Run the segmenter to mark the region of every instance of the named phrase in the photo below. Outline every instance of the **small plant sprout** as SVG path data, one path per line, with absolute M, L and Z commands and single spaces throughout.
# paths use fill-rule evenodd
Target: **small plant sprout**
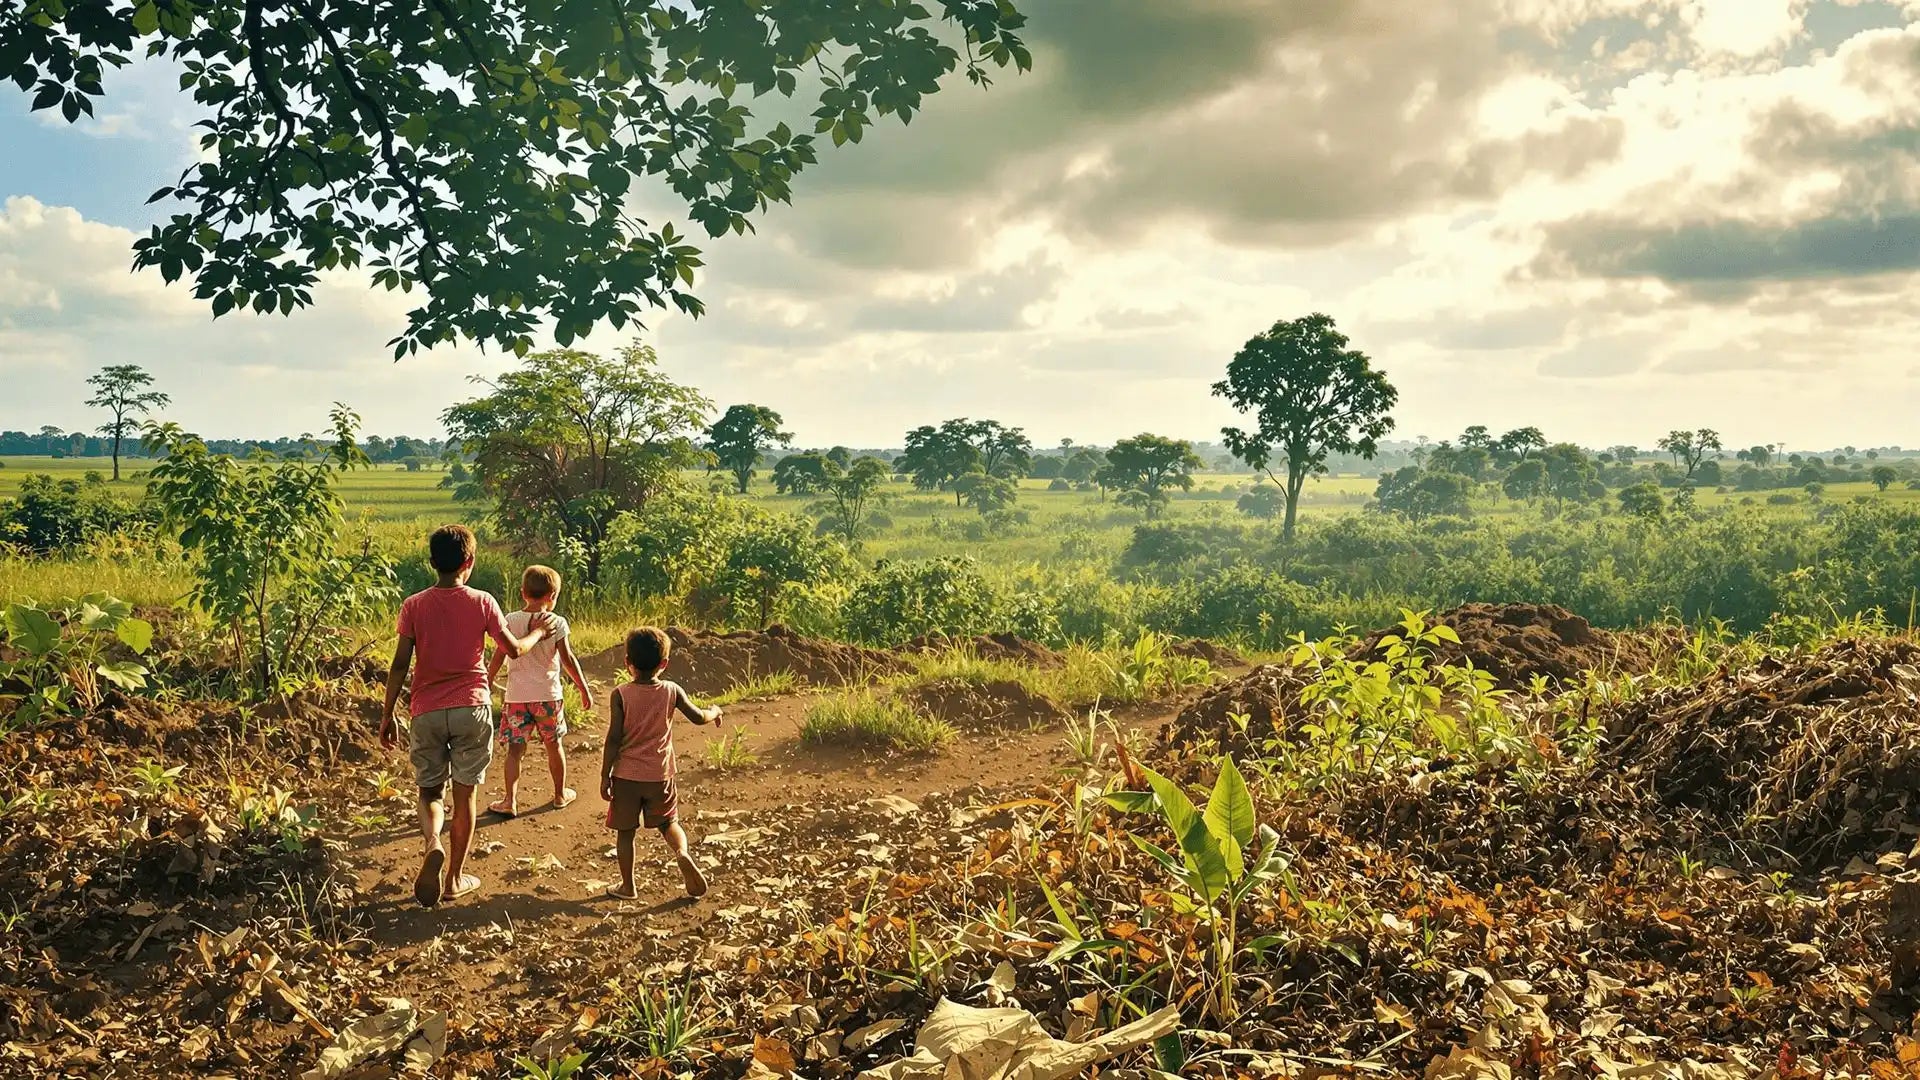
M 567 1080 L 577 1075 L 588 1059 L 587 1052 L 581 1051 L 563 1058 L 549 1058 L 542 1064 L 529 1057 L 514 1058 L 514 1066 L 522 1071 L 518 1080 Z
M 1111 719 L 1109 712 L 1102 709 L 1097 699 L 1083 718 L 1070 713 L 1066 720 L 1066 743 L 1077 764 L 1084 768 L 1090 768 L 1097 765 L 1101 757 L 1099 736 L 1101 727 Z
M 759 764 L 759 757 L 748 744 L 749 733 L 742 729 L 735 729 L 722 738 L 714 740 L 706 745 L 704 755 L 707 764 L 716 769 L 727 771 L 750 767 Z
M 1174 897 L 1175 906 L 1184 913 L 1198 916 L 1211 929 L 1215 992 L 1212 1007 L 1219 1019 L 1230 1020 L 1235 1012 L 1235 966 L 1239 952 L 1235 937 L 1239 907 L 1256 889 L 1280 876 L 1289 861 L 1278 853 L 1278 836 L 1269 826 L 1257 826 L 1252 796 L 1238 767 L 1228 758 L 1221 758 L 1219 775 L 1204 810 L 1197 809 L 1178 783 L 1142 766 L 1151 790 L 1115 792 L 1105 797 L 1113 808 L 1130 812 L 1156 811 L 1175 837 L 1177 856 L 1135 833 L 1127 834 L 1134 845 L 1167 870 L 1187 891 Z
M 150 760 L 143 760 L 130 769 L 136 792 L 143 796 L 152 797 L 167 794 L 177 789 L 178 781 L 184 770 L 184 766 L 167 767 Z

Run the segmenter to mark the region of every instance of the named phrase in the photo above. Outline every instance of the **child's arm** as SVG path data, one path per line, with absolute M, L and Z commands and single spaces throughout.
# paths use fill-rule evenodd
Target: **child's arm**
M 702 709 L 696 706 L 682 688 L 675 684 L 675 705 L 692 723 L 699 725 L 710 723 L 718 725 L 722 717 L 722 711 L 718 706 L 707 709 Z
M 624 738 L 624 713 L 621 696 L 616 693 L 611 696 L 611 719 L 604 746 L 601 773 L 601 792 L 604 800 L 611 802 L 613 772 Z
M 594 709 L 594 700 L 586 678 L 570 645 L 570 635 L 561 637 L 557 647 L 557 654 L 563 669 L 574 684 L 582 701 L 583 708 L 590 712 Z
M 495 685 L 500 670 L 507 658 L 504 648 L 495 648 L 491 654 L 486 674 L 486 684 L 490 692 Z
M 403 634 L 398 637 L 388 676 L 379 735 L 382 747 L 391 750 L 397 745 L 397 733 L 394 721 L 394 713 L 399 696 L 405 685 L 414 650 L 414 641 L 411 636 Z

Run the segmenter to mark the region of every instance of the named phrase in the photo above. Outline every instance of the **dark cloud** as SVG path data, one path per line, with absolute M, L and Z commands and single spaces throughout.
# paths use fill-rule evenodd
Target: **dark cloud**
M 1834 217 L 1789 224 L 1773 224 L 1727 219 L 1691 222 L 1667 228 L 1614 218 L 1581 218 L 1552 229 L 1547 251 L 1536 268 L 1552 274 L 1629 278 L 1657 278 L 1707 299 L 1742 300 L 1756 284 L 1768 282 L 1821 280 L 1920 270 L 1920 212 L 1908 211 L 1894 215 Z

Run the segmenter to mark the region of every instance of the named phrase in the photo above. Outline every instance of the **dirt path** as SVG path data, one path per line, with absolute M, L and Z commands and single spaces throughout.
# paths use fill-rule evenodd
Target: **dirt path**
M 647 939 L 693 932 L 735 906 L 766 903 L 778 889 L 769 866 L 799 873 L 827 845 L 843 849 L 850 839 L 802 824 L 758 845 L 749 821 L 801 817 L 890 795 L 918 803 L 932 795 L 1029 786 L 1058 779 L 1072 758 L 1058 729 L 966 734 L 938 756 L 893 761 L 803 746 L 796 735 L 809 699 L 794 696 L 728 707 L 723 728 L 676 727 L 683 818 L 712 886 L 706 899 L 689 902 L 658 838 L 644 831 L 638 839 L 638 901 L 618 902 L 600 895 L 618 873 L 596 783 L 604 721 L 597 718 L 568 736 L 570 783 L 581 795 L 574 805 L 554 811 L 544 757 L 536 748 L 528 754 L 517 819 L 482 816 L 469 866 L 485 883 L 477 894 L 434 910 L 421 909 L 410 896 L 420 854 L 409 807 L 395 801 L 396 824 L 383 832 L 351 838 L 346 855 L 371 918 L 370 938 L 377 957 L 391 957 L 399 988 L 419 1002 L 461 1003 L 454 1014 L 476 1015 L 475 997 L 517 1008 L 552 992 L 555 977 L 571 967 L 604 969 L 591 958 L 628 959 Z M 745 730 L 760 764 L 726 771 L 706 764 L 707 745 L 734 730 Z M 1165 704 L 1121 711 L 1115 719 L 1132 730 L 1150 733 L 1166 723 L 1174 709 Z M 503 759 L 497 755 L 482 799 L 499 797 Z M 417 963 L 448 958 L 456 963 Z

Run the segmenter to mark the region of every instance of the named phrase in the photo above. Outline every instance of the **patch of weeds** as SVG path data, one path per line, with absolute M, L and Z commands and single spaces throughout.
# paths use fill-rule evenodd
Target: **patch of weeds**
M 865 691 L 837 694 L 823 698 L 809 708 L 801 726 L 801 739 L 808 744 L 890 749 L 907 752 L 922 752 L 937 749 L 956 738 L 957 730 L 945 721 L 918 713 L 904 701 L 878 697 Z
M 642 1060 L 670 1063 L 685 1063 L 700 1041 L 712 1028 L 711 1018 L 699 1015 L 690 977 L 686 983 L 659 988 L 639 987 L 626 994 L 616 982 L 611 988 L 621 1001 L 595 1032 Z
M 725 771 L 749 767 L 759 764 L 759 757 L 747 744 L 748 734 L 745 730 L 736 729 L 724 737 L 707 744 L 704 753 L 705 762 L 710 766 Z
M 762 700 L 796 693 L 799 688 L 798 678 L 792 670 L 781 670 L 759 675 L 751 675 L 736 681 L 725 690 L 705 699 L 709 704 L 723 706 L 745 701 Z

